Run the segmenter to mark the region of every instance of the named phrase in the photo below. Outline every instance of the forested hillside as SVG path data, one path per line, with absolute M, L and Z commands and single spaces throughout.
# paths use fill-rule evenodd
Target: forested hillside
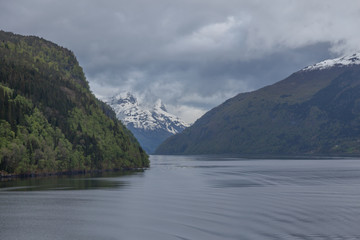
M 131 133 L 117 120 L 113 111 L 105 104 L 97 99 L 91 92 L 82 70 L 72 52 L 55 44 L 40 38 L 31 36 L 27 37 L 0 31 L 0 171 L 18 174 L 92 170 L 99 169 L 117 169 L 141 167 L 145 167 L 149 165 L 148 157 Z

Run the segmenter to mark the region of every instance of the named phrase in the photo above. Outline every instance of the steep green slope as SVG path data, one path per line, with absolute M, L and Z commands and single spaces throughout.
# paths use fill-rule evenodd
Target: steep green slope
M 336 66 L 322 70 L 302 71 L 295 73 L 286 79 L 275 84 L 253 92 L 240 94 L 208 112 L 192 126 L 181 133 L 166 140 L 157 150 L 156 154 L 201 154 L 224 153 L 265 154 L 303 154 L 360 153 L 360 65 L 350 65 L 348 66 Z
M 72 52 L 53 43 L 37 37 L 26 37 L 6 32 L 0 31 L 0 171 L 17 174 L 51 172 L 78 171 L 101 169 L 116 169 L 140 167 L 145 167 L 149 165 L 148 157 L 131 133 L 117 120 L 113 111 L 108 106 L 97 99 L 91 92 L 82 70 Z

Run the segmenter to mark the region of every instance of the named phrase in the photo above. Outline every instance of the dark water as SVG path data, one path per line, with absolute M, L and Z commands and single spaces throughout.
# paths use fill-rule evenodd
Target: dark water
M 125 174 L 111 174 L 103 176 L 91 176 L 56 177 L 18 181 L 0 182 L 0 239 L 32 239 L 36 240 L 49 239 L 132 239 L 137 240 L 146 239 L 163 240 L 181 239 L 207 240 L 216 239 L 312 239 L 317 240 L 336 239 L 360 239 L 360 160 L 356 159 L 280 159 L 267 160 L 213 157 L 187 157 L 151 156 L 151 168 L 143 172 Z

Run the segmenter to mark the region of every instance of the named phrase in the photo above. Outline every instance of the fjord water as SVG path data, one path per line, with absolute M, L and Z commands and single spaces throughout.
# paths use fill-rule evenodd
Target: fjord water
M 205 156 L 151 156 L 151 168 L 141 172 L 104 174 L 100 176 L 79 176 L 42 178 L 0 182 L 0 239 L 87 239 L 154 239 L 158 240 L 185 239 L 207 240 L 214 239 L 360 239 L 360 159 L 341 158 L 293 159 L 249 159 L 233 157 Z

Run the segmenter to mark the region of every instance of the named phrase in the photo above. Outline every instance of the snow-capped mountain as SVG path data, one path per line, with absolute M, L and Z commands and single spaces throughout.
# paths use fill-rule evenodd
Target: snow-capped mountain
M 303 69 L 303 71 L 320 70 L 328 69 L 333 67 L 335 66 L 340 67 L 345 66 L 356 65 L 360 65 L 360 52 L 338 58 L 332 59 L 328 59 L 323 61 L 307 67 Z
M 167 112 L 166 107 L 159 98 L 151 107 L 148 103 L 143 105 L 135 96 L 128 92 L 123 92 L 104 100 L 114 109 L 117 116 L 133 133 L 143 147 L 148 153 L 152 153 L 160 143 L 170 136 L 180 132 L 184 129 L 189 126 L 189 125 L 181 120 L 177 117 Z

